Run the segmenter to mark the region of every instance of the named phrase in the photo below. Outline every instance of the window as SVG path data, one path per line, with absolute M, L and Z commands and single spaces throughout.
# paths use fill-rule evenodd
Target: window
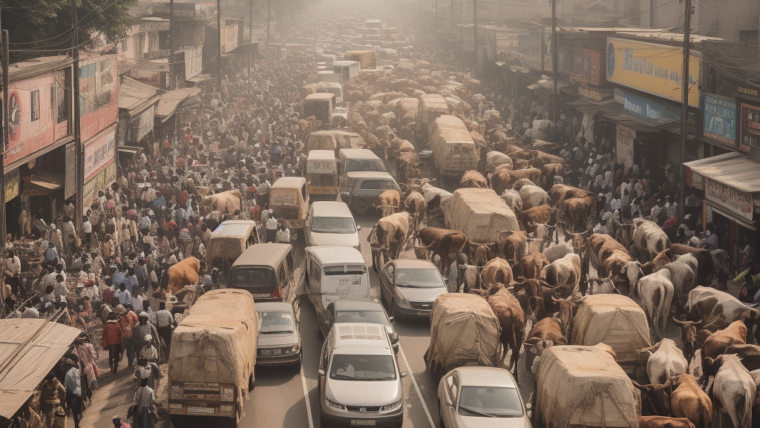
M 40 90 L 32 90 L 31 93 L 31 98 L 30 102 L 31 108 L 31 121 L 36 121 L 40 119 Z
M 392 180 L 364 180 L 361 184 L 361 189 L 378 190 L 397 190 L 397 186 L 395 184 Z
M 340 354 L 334 356 L 330 369 L 330 379 L 350 381 L 387 381 L 396 379 L 396 373 L 394 361 L 394 357 L 387 355 L 350 355 Z

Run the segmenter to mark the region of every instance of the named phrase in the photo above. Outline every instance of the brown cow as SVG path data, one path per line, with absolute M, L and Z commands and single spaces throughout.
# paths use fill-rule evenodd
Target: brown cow
M 587 225 L 596 217 L 596 198 L 593 194 L 582 198 L 577 198 L 565 199 L 560 205 L 560 214 L 566 229 L 572 233 L 581 233 L 588 229 Z
M 719 355 L 724 354 L 729 347 L 733 345 L 742 345 L 746 343 L 745 338 L 747 333 L 747 329 L 745 325 L 742 321 L 735 321 L 729 325 L 726 329 L 721 330 L 711 334 L 703 343 L 701 350 L 702 365 L 705 377 L 705 382 L 707 382 L 709 376 L 715 374 L 709 369 L 708 359 L 716 359 Z
M 491 177 L 491 187 L 498 195 L 502 195 L 505 191 L 509 189 L 510 175 L 510 171 L 505 168 L 495 172 Z
M 554 304 L 552 298 L 558 290 L 541 279 L 532 279 L 518 278 L 522 280 L 513 283 L 514 292 L 523 310 L 534 323 L 548 316 L 557 311 L 558 306 Z
M 558 299 L 553 297 L 553 302 L 559 305 L 559 310 L 556 317 L 560 320 L 563 330 L 564 337 L 570 337 L 570 333 L 572 328 L 572 324 L 578 305 L 586 298 L 577 298 L 570 296 L 572 297 Z
M 681 418 L 685 418 L 692 422 L 696 428 L 708 428 L 712 426 L 713 414 L 713 405 L 708 395 L 700 388 L 692 375 L 686 373 L 671 378 L 669 382 L 673 390 L 671 394 L 671 409 L 673 416 Z
M 540 168 L 542 173 L 543 186 L 545 186 L 553 180 L 553 176 L 560 175 L 564 172 L 564 166 L 560 163 L 549 163 L 545 164 Z
M 703 322 L 685 321 L 679 320 L 673 317 L 674 322 L 681 327 L 681 338 L 683 345 L 683 352 L 684 356 L 689 363 L 695 354 L 697 347 L 696 343 L 697 339 L 697 327 Z
M 681 244 L 671 244 L 669 248 L 672 255 L 682 255 L 696 252 L 700 252 L 707 251 L 707 249 L 694 247 L 689 246 Z
M 483 175 L 479 172 L 474 170 L 465 171 L 460 181 L 460 188 L 488 188 L 487 181 Z
M 375 227 L 376 237 L 380 251 L 386 262 L 392 260 L 399 258 L 401 251 L 405 244 L 411 222 L 411 218 L 407 212 L 401 212 L 384 217 L 379 220 Z
M 501 283 L 497 283 L 489 291 L 490 296 L 486 297 L 488 302 L 499 321 L 502 330 L 500 340 L 502 344 L 503 355 L 501 357 L 501 361 L 506 355 L 509 348 L 512 351 L 509 368 L 510 371 L 514 368 L 515 379 L 517 380 L 518 374 L 517 362 L 518 362 L 520 349 L 523 341 L 525 325 L 525 317 L 524 313 L 515 297 L 505 289 Z
M 582 198 L 593 194 L 590 192 L 567 185 L 561 184 L 555 184 L 548 192 L 550 197 L 553 201 L 555 206 L 559 206 L 565 199 L 576 198 Z
M 696 428 L 687 418 L 679 418 L 660 416 L 641 416 L 639 419 L 639 428 Z
M 539 205 L 541 206 L 534 207 L 521 212 L 518 217 L 522 224 L 523 229 L 528 233 L 532 233 L 535 231 L 538 224 L 544 224 L 555 225 L 556 220 L 553 208 L 548 205 Z
M 173 295 L 182 290 L 185 285 L 193 285 L 198 284 L 200 267 L 200 261 L 194 257 L 188 257 L 168 269 L 161 279 L 161 288 L 166 289 Z
M 523 257 L 513 268 L 514 275 L 523 277 L 527 279 L 531 279 L 538 278 L 541 272 L 545 266 L 549 265 L 548 259 L 541 253 L 537 251 L 533 251 L 532 253 Z
M 561 323 L 558 318 L 548 317 L 535 323 L 525 342 L 526 350 L 539 356 L 546 349 L 555 345 L 568 345 L 567 339 L 563 336 Z
M 670 415 L 671 413 L 671 407 L 669 394 L 670 388 L 670 384 L 655 384 L 641 385 L 634 381 L 632 381 L 633 385 L 641 392 L 641 414 L 645 416 Z
M 396 209 L 400 208 L 400 200 L 401 200 L 399 192 L 396 190 L 386 190 L 380 194 L 377 198 L 376 207 L 381 209 L 384 217 L 386 217 L 394 213 Z
M 406 211 L 412 216 L 413 222 L 413 231 L 416 233 L 421 223 L 425 220 L 427 209 L 427 203 L 424 197 L 421 193 L 412 191 L 405 196 L 403 204 Z
M 523 231 L 506 232 L 503 237 L 497 243 L 499 253 L 503 258 L 512 262 L 513 263 L 523 258 L 527 247 L 528 241 L 527 234 Z
M 483 285 L 483 288 L 489 288 L 493 285 L 498 283 L 503 284 L 511 284 L 513 280 L 513 273 L 510 265 L 506 260 L 497 257 L 491 260 L 486 264 L 481 273 L 481 281 Z
M 427 251 L 432 252 L 433 256 L 438 255 L 441 261 L 440 270 L 443 275 L 447 275 L 451 264 L 458 254 L 467 246 L 468 240 L 465 234 L 459 231 L 439 228 L 428 227 L 418 231 L 418 236 L 422 244 L 426 247 Z
M 760 346 L 749 344 L 736 344 L 729 346 L 726 350 L 726 354 L 735 354 L 740 357 L 742 365 L 746 367 L 750 371 L 760 369 Z
M 541 177 L 541 170 L 534 168 L 525 168 L 527 169 L 511 170 L 510 175 L 509 188 L 517 181 L 521 179 L 527 179 L 534 183 L 538 183 Z

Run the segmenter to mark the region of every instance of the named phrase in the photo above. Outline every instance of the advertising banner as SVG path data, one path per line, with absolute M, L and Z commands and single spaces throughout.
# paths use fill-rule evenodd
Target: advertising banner
M 105 131 L 104 133 L 86 143 L 85 148 L 84 171 L 85 181 L 87 181 L 102 170 L 108 165 L 114 161 L 116 145 L 116 128 L 114 125 L 113 128 Z
M 760 144 L 760 107 L 745 103 L 741 103 L 740 122 L 740 131 L 739 148 L 743 151 L 749 153 L 751 148 L 756 147 Z
M 571 81 L 576 82 L 587 83 L 593 85 L 599 85 L 601 82 L 601 53 L 595 50 L 587 49 L 566 48 L 563 52 L 563 70 L 564 74 L 569 75 Z
M 682 48 L 615 38 L 607 38 L 607 71 L 606 76 L 608 81 L 632 88 L 674 101 L 681 103 L 681 90 L 683 59 Z M 691 54 L 689 60 L 690 68 L 688 105 L 698 108 L 700 99 L 698 86 L 701 67 L 701 57 L 696 54 Z
M 5 201 L 6 203 L 19 195 L 20 185 L 20 174 L 18 169 L 14 169 L 14 170 L 6 174 L 4 178 L 5 180 L 4 184 L 5 186 Z
M 709 200 L 728 210 L 739 217 L 751 222 L 753 217 L 752 208 L 752 194 L 739 191 L 730 187 L 710 179 L 705 179 L 705 197 Z
M 704 136 L 729 145 L 736 146 L 736 103 L 734 99 L 708 94 L 703 94 L 703 128 Z
M 663 104 L 652 99 L 636 95 L 629 91 L 619 88 L 615 88 L 614 92 L 616 101 L 624 106 L 626 111 L 634 116 L 653 123 L 666 118 L 680 121 L 681 117 L 681 112 L 680 108 L 670 105 Z
M 618 123 L 616 126 L 616 159 L 617 163 L 622 164 L 629 168 L 632 168 L 633 162 L 634 140 L 636 137 L 636 131 L 632 128 Z

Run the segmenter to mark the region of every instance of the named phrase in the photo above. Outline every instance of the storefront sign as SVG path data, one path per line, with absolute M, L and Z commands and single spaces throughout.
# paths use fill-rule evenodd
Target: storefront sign
M 581 83 L 578 87 L 578 95 L 583 98 L 593 101 L 597 102 L 601 102 L 612 98 L 614 94 L 612 90 L 608 89 L 600 89 L 589 86 Z
M 626 111 L 637 117 L 649 122 L 656 122 L 662 119 L 666 119 L 681 120 L 681 112 L 679 108 L 661 103 L 654 100 L 636 95 L 631 92 L 619 88 L 615 88 L 614 93 L 615 99 L 618 103 L 622 104 Z
M 132 134 L 130 139 L 133 144 L 135 144 L 152 131 L 154 127 L 154 106 L 152 105 L 132 119 L 132 123 L 131 121 Z
M 753 214 L 752 211 L 752 194 L 739 191 L 733 188 L 709 179 L 705 179 L 705 195 L 707 199 L 725 208 L 734 214 L 752 223 Z
M 97 191 L 103 189 L 107 188 L 109 184 L 116 180 L 116 166 L 115 162 L 110 165 L 86 183 L 84 187 L 83 202 L 84 207 L 90 207 Z
M 608 37 L 607 44 L 607 80 L 677 102 L 681 103 L 681 92 L 683 57 L 682 48 Z M 698 85 L 701 67 L 701 57 L 693 53 L 690 57 L 689 96 L 688 105 L 699 108 L 699 90 Z
M 563 52 L 563 70 L 564 74 L 569 75 L 571 81 L 576 82 L 588 83 L 594 85 L 599 85 L 601 82 L 601 52 L 589 49 L 582 49 L 566 48 Z
M 104 169 L 108 165 L 114 162 L 116 143 L 116 131 L 115 127 L 106 131 L 89 142 L 85 143 L 85 150 L 84 171 L 85 181 L 87 181 Z
M 79 68 L 80 88 L 81 140 L 85 142 L 113 124 L 117 122 L 118 110 L 118 70 L 116 64 L 116 55 L 105 55 L 82 63 Z
M 189 79 L 194 77 L 201 73 L 203 64 L 203 58 L 202 45 L 197 47 L 191 48 L 184 50 L 185 78 L 185 79 Z
M 739 148 L 743 151 L 749 153 L 751 148 L 757 148 L 760 144 L 760 107 L 744 103 L 741 103 L 740 120 L 740 127 Z
M 754 97 L 759 97 L 760 99 L 760 90 L 752 88 L 746 88 L 741 86 L 737 86 L 737 93 Z
M 16 169 L 4 175 L 5 195 L 5 203 L 13 199 L 19 195 L 20 181 L 20 176 L 19 171 L 20 170 Z
M 622 164 L 629 168 L 632 168 L 633 162 L 634 140 L 636 137 L 636 131 L 632 128 L 618 123 L 616 126 L 616 160 L 618 164 Z
M 736 103 L 733 99 L 707 94 L 703 94 L 703 127 L 704 135 L 722 143 L 736 146 Z

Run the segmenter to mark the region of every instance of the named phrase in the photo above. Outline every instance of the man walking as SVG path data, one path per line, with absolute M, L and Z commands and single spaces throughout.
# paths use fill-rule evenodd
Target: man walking
M 171 336 L 174 323 L 174 318 L 170 311 L 166 310 L 165 302 L 159 302 L 159 311 L 156 313 L 157 329 L 159 336 L 163 341 L 166 347 L 167 353 L 169 353 L 171 342 Z

